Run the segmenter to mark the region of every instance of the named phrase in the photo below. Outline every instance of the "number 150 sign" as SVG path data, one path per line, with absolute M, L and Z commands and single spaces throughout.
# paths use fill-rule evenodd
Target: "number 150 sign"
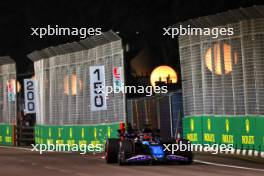
M 105 70 L 104 66 L 91 66 L 90 69 L 90 97 L 91 107 L 91 111 L 94 111 L 107 110 L 106 102 L 105 87 Z

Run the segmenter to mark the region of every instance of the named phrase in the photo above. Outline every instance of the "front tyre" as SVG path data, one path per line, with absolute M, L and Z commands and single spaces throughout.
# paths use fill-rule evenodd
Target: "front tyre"
M 119 144 L 120 139 L 115 139 L 111 138 L 107 140 L 105 146 L 105 156 L 106 162 L 110 164 L 111 163 L 117 163 L 118 161 Z
M 119 165 L 123 165 L 127 164 L 126 161 L 127 159 L 131 158 L 134 154 L 134 145 L 133 141 L 129 140 L 123 140 L 125 141 L 121 141 L 120 144 L 118 157 L 118 161 Z

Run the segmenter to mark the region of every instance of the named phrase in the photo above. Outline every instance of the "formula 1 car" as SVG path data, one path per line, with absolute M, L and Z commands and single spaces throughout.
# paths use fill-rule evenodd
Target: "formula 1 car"
M 119 163 L 119 165 L 125 165 L 131 163 L 141 163 L 150 164 L 158 162 L 163 163 L 175 163 L 175 162 L 183 164 L 191 164 L 193 159 L 192 151 L 187 150 L 183 151 L 178 150 L 174 152 L 165 149 L 174 144 L 190 144 L 188 140 L 182 139 L 174 139 L 162 141 L 159 135 L 154 134 L 150 129 L 145 129 L 141 131 L 137 132 L 130 130 L 120 129 L 122 130 L 118 130 L 119 134 L 119 138 L 110 138 L 106 141 L 105 150 L 105 158 L 107 163 Z

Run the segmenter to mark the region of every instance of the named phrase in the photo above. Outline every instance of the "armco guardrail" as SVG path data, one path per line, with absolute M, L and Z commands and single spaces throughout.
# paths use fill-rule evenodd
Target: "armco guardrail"
M 246 150 L 247 151 L 252 151 L 253 154 L 255 151 L 263 153 L 264 151 L 264 132 L 263 128 L 264 124 L 264 118 L 259 116 L 187 116 L 183 120 L 184 137 L 188 138 L 192 143 L 207 144 L 233 144 L 234 148 L 240 151 Z
M 7 124 L 0 124 L 0 145 L 4 145 L 11 146 L 15 145 L 15 125 Z

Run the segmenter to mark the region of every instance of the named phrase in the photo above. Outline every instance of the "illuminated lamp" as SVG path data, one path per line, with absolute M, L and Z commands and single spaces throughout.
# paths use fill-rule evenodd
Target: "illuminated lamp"
M 228 44 L 224 44 L 222 45 L 223 49 L 224 67 L 222 70 L 221 55 L 220 44 L 217 43 L 213 45 L 213 47 L 207 49 L 206 53 L 205 54 L 205 64 L 208 69 L 212 72 L 218 75 L 222 75 L 223 74 L 222 72 L 224 71 L 224 74 L 228 74 L 228 73 L 232 72 L 233 67 L 232 66 L 232 55 L 231 46 Z M 238 60 L 237 52 L 232 52 L 234 53 L 233 55 L 234 63 L 237 64 Z M 212 48 L 213 50 L 213 58 L 212 57 Z M 212 64 L 212 59 L 213 61 L 214 62 Z M 213 64 L 214 63 L 214 66 L 213 68 Z
M 76 74 L 72 74 L 74 75 L 71 75 L 71 95 L 74 95 L 74 97 L 77 93 L 77 78 Z M 69 95 L 69 83 L 68 76 L 64 76 L 64 94 Z M 80 90 L 83 88 L 83 84 L 81 80 L 79 80 L 79 84 Z
M 68 75 L 64 76 L 64 94 L 69 95 L 69 85 L 68 76 L 66 76 Z

